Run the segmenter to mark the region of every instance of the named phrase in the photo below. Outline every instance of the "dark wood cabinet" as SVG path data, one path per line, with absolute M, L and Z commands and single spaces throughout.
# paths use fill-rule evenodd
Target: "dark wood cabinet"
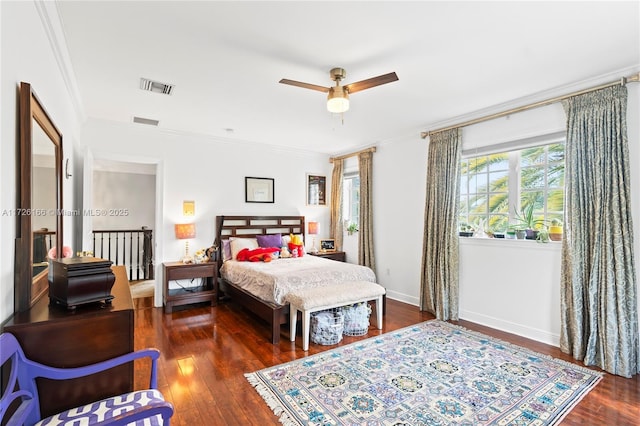
M 343 251 L 333 251 L 329 252 L 329 251 L 325 252 L 319 251 L 315 253 L 308 253 L 308 254 L 333 260 L 344 262 L 346 261 L 346 253 Z
M 3 327 L 3 332 L 9 332 L 15 335 L 28 358 L 41 363 L 56 367 L 67 368 L 89 365 L 134 351 L 134 312 L 129 283 L 124 266 L 112 266 L 116 278 L 111 293 L 114 297 L 110 305 L 98 302 L 79 306 L 73 311 L 59 305 L 50 305 L 47 296 L 43 297 L 28 310 L 14 315 Z M 134 381 L 133 362 L 106 371 L 82 378 L 62 381 L 43 379 L 36 379 L 40 397 L 41 414 L 45 417 L 76 406 L 87 404 L 108 397 L 132 391 Z
M 181 262 L 166 262 L 163 264 L 164 274 L 164 308 L 166 313 L 171 313 L 174 306 L 190 304 L 202 302 L 210 302 L 212 306 L 216 306 L 218 295 L 217 268 L 217 262 L 210 262 L 195 264 L 185 264 Z M 199 286 L 188 286 L 173 289 L 169 288 L 169 281 L 188 280 L 194 279 L 202 279 L 203 283 Z

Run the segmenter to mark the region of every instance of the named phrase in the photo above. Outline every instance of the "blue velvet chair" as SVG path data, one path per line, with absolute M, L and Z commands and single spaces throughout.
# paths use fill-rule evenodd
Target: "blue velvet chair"
M 19 343 L 11 333 L 2 333 L 0 337 L 0 365 L 3 369 L 3 375 L 8 372 L 8 377 L 3 378 L 3 384 L 7 383 L 0 398 L 0 423 L 8 426 L 55 425 L 77 424 L 88 425 L 169 425 L 173 410 L 172 405 L 166 401 L 157 389 L 157 360 L 160 354 L 157 349 L 141 350 L 88 366 L 67 369 L 50 367 L 27 359 Z M 149 389 L 137 391 L 109 398 L 59 413 L 41 420 L 39 399 L 35 379 L 39 377 L 60 380 L 72 379 L 92 374 L 145 357 L 150 357 L 152 361 L 150 384 Z

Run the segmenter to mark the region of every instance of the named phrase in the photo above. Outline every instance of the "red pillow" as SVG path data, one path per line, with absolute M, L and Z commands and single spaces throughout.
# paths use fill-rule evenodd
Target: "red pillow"
M 241 261 L 249 261 L 256 262 L 260 261 L 269 262 L 272 260 L 272 253 L 276 252 L 280 250 L 279 248 L 272 247 L 270 248 L 261 248 L 251 249 L 245 248 L 240 251 L 236 256 L 236 260 Z

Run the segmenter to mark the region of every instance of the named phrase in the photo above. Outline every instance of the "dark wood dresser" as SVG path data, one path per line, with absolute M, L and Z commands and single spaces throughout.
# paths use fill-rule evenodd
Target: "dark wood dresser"
M 78 306 L 73 312 L 59 305 L 50 306 L 48 297 L 44 296 L 29 310 L 15 315 L 5 324 L 2 331 L 14 334 L 21 345 L 27 357 L 35 361 L 52 366 L 65 368 L 82 366 L 105 360 L 134 351 L 134 309 L 125 266 L 112 266 L 116 278 L 111 293 L 114 297 L 111 304 L 94 303 Z M 134 376 L 132 362 L 106 371 L 83 378 L 64 381 L 38 379 L 37 383 L 40 397 L 41 415 L 45 417 L 67 409 L 133 390 Z

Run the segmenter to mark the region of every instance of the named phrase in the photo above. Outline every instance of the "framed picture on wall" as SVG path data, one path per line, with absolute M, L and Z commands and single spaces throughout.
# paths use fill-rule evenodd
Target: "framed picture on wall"
M 307 201 L 307 205 L 313 205 L 326 206 L 326 176 L 311 174 L 306 174 Z
M 250 203 L 274 203 L 274 178 L 245 177 L 245 202 Z

